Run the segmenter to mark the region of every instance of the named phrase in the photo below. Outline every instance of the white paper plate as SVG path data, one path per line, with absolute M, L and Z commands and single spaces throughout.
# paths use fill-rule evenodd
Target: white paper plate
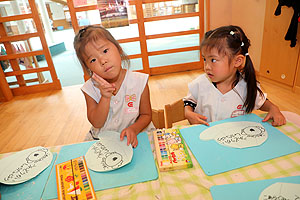
M 51 164 L 53 157 L 53 155 L 48 148 L 38 146 L 40 147 L 35 147 L 28 149 L 20 151 L 11 155 L 0 160 L 0 182 L 6 184 L 18 184 L 34 178 Z
M 123 141 L 120 141 L 120 133 L 112 131 L 107 131 L 99 134 L 99 141 L 95 143 L 90 147 L 85 156 L 86 161 L 88 168 L 94 171 L 102 172 L 114 170 L 124 166 L 131 162 L 133 154 L 133 150 L 131 145 L 127 146 L 127 139 L 125 136 Z
M 258 146 L 265 142 L 268 138 L 268 134 L 264 127 L 260 123 L 248 121 L 241 121 L 239 122 L 229 122 L 216 125 L 208 128 L 201 133 L 199 137 L 202 140 L 214 140 L 218 143 L 225 146 L 235 148 L 244 148 Z
M 272 199 L 285 200 L 292 199 L 290 200 L 295 200 L 300 198 L 300 184 L 288 183 L 284 183 L 278 182 L 269 186 L 263 190 L 259 197 L 259 200 Z

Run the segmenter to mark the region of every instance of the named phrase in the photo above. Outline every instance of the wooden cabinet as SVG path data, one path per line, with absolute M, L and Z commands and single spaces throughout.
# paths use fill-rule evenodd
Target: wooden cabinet
M 294 12 L 292 7 L 289 8 L 285 6 L 281 7 L 281 15 L 275 17 L 274 13 L 278 4 L 278 1 L 268 0 L 266 3 L 266 7 L 264 29 L 262 47 L 261 60 L 260 71 L 259 69 L 260 75 L 280 83 L 284 84 L 295 89 L 297 85 L 300 89 L 300 78 L 298 78 L 300 75 L 299 70 L 297 70 L 300 66 L 299 62 L 300 40 L 300 30 L 298 30 L 298 39 L 297 43 L 295 47 L 290 47 L 290 41 L 286 41 L 284 38 L 289 27 L 292 16 Z

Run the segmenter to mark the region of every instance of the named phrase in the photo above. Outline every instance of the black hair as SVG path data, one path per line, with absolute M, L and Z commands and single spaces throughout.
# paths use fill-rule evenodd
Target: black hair
M 264 94 L 259 87 L 258 88 L 255 70 L 251 59 L 248 53 L 248 50 L 250 46 L 250 41 L 247 37 L 242 29 L 238 26 L 229 25 L 231 26 L 223 26 L 213 30 L 206 32 L 203 40 L 200 45 L 200 50 L 204 49 L 209 50 L 216 48 L 219 54 L 225 55 L 229 57 L 229 62 L 237 55 L 242 55 L 246 56 L 246 60 L 245 65 L 241 71 L 237 71 L 235 81 L 233 82 L 232 89 L 237 84 L 242 76 L 247 84 L 247 94 L 246 99 L 243 106 L 246 108 L 246 113 L 251 113 L 254 108 L 257 94 L 258 90 L 261 96 L 265 95 Z

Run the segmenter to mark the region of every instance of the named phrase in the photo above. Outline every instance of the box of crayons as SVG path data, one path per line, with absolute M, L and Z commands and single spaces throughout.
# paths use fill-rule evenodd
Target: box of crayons
M 156 153 L 157 160 L 159 169 L 161 171 L 166 171 L 193 167 L 192 161 L 181 135 L 179 129 L 174 129 L 170 128 L 172 129 L 159 129 L 154 131 L 153 134 Z
M 71 200 L 75 199 L 86 200 L 97 200 L 95 193 L 84 157 L 85 156 L 79 157 L 56 165 L 56 176 L 57 184 L 58 200 Z

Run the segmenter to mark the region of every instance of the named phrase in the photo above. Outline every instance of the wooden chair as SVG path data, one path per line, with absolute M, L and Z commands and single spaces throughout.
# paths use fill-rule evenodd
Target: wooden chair
M 154 125 L 157 129 L 160 129 L 165 128 L 164 110 L 162 109 L 152 109 L 152 121 Z
M 165 127 L 168 128 L 172 128 L 173 124 L 173 123 L 178 122 L 184 120 L 185 120 L 184 107 L 184 103 L 182 99 L 179 100 L 171 104 L 169 104 L 165 105 L 164 111 L 165 113 Z

